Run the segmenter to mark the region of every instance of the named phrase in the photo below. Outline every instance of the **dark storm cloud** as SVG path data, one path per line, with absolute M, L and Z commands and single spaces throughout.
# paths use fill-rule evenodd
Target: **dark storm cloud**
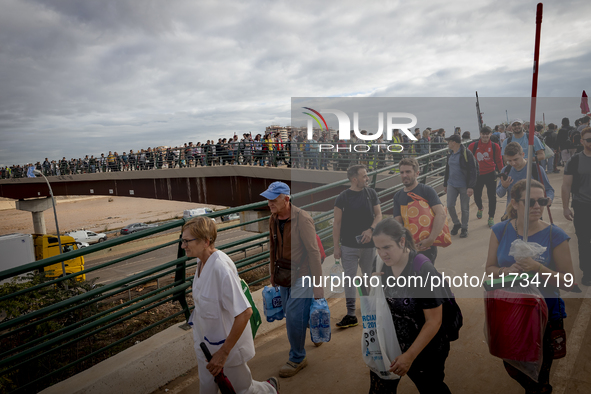
M 249 131 L 262 131 L 269 123 L 287 125 L 290 121 L 290 96 L 389 96 L 410 97 L 433 96 L 472 96 L 477 89 L 481 96 L 530 96 L 535 20 L 535 2 L 464 1 L 407 3 L 373 2 L 318 2 L 133 1 L 28 1 L 6 0 L 0 18 L 0 77 L 3 93 L 0 97 L 0 165 L 40 160 L 46 157 L 81 157 L 110 150 L 117 151 L 211 139 Z M 581 0 L 546 5 L 542 37 L 539 95 L 578 96 L 588 82 L 584 71 L 591 54 L 585 19 L 591 7 Z

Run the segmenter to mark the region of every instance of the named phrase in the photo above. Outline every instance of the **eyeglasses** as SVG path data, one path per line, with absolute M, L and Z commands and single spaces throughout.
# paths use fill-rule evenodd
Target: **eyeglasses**
M 181 239 L 179 242 L 182 244 L 180 245 L 185 245 L 189 243 L 190 242 L 197 240 L 198 239 L 188 239 L 190 240 L 185 239 Z
M 587 138 L 585 139 L 581 139 L 584 141 L 588 143 L 591 143 L 591 138 Z
M 550 199 L 548 198 L 538 198 L 537 200 L 532 198 L 531 198 L 529 202 L 529 206 L 532 207 L 534 207 L 537 201 L 540 207 L 543 207 L 548 205 Z M 525 199 L 521 199 L 518 201 L 522 201 L 525 202 Z

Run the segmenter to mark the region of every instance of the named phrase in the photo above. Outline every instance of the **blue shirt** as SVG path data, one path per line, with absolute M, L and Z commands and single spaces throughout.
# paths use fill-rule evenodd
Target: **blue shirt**
M 516 138 L 514 135 L 511 142 L 516 142 L 520 144 L 525 154 L 524 158 L 528 159 L 528 143 L 529 143 L 527 134 L 525 132 L 521 138 Z M 544 148 L 538 137 L 534 136 L 534 153 L 540 150 L 544 150 Z M 504 155 L 504 151 L 508 143 L 508 138 L 503 141 L 502 146 L 502 150 L 501 154 Z
M 519 171 L 512 167 L 508 175 L 514 180 L 507 189 L 503 188 L 500 179 L 496 191 L 498 197 L 503 197 L 507 194 L 507 201 L 506 206 L 508 206 L 511 200 L 511 190 L 514 184 L 520 180 L 526 179 L 527 173 L 527 166 L 532 164 L 529 164 L 529 162 Z M 548 178 L 544 169 L 540 165 L 540 169 L 542 177 L 540 181 L 544 185 L 547 197 L 554 200 L 554 190 L 550 184 Z M 504 172 L 506 167 L 503 167 L 502 172 Z M 537 165 L 535 169 L 537 172 Z
M 461 169 L 460 163 L 462 150 L 458 149 L 457 153 L 451 153 L 449 160 L 449 173 L 448 186 L 452 186 L 458 188 L 463 188 L 467 187 L 466 179 L 466 175 Z
M 553 224 L 528 237 L 528 242 L 534 242 L 547 248 L 545 252 L 536 260 L 552 270 L 557 270 L 551 258 L 551 254 L 557 246 L 571 239 L 560 227 L 558 227 Z M 497 249 L 497 262 L 500 267 L 509 267 L 515 263 L 514 257 L 509 255 L 511 244 L 516 239 L 522 239 L 515 230 L 513 221 L 506 221 L 495 224 L 491 229 L 497 238 L 499 245 Z M 559 289 L 552 287 L 543 287 L 546 277 L 546 276 L 538 277 L 541 282 L 538 288 L 546 300 L 548 307 L 550 320 L 555 320 L 566 317 L 564 302 L 560 297 Z M 550 229 L 552 226 L 552 242 L 550 242 Z

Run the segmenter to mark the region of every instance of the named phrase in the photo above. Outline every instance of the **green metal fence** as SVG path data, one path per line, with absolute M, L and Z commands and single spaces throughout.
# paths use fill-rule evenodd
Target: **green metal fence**
M 176 239 L 121 257 L 64 277 L 48 280 L 37 277 L 34 282 L 1 286 L 0 310 L 7 314 L 0 326 L 0 392 L 19 393 L 37 392 L 43 388 L 87 368 L 95 362 L 121 350 L 123 344 L 174 319 L 188 319 L 191 310 L 190 297 L 192 278 L 187 276 L 187 270 L 195 267 L 197 261 L 187 258 Z M 158 266 L 99 287 L 89 283 L 77 284 L 76 277 L 83 274 L 89 278 L 97 271 L 175 244 L 179 246 L 171 260 Z M 146 238 L 172 230 L 179 230 L 186 220 L 176 220 L 157 227 L 42 260 L 20 267 L 0 272 L 0 280 L 28 273 L 62 261 L 90 254 L 132 241 Z M 232 256 L 240 274 L 265 267 L 269 264 L 268 231 L 216 247 Z M 110 330 L 128 325 L 135 318 L 171 301 L 179 304 L 177 312 L 114 340 L 106 339 Z M 442 184 L 446 149 L 417 157 L 422 165 L 419 180 L 435 187 Z M 300 206 L 297 201 L 315 193 L 342 187 L 350 181 L 344 179 L 324 186 L 294 194 L 292 198 L 295 205 L 312 212 L 317 212 L 316 205 L 334 200 L 338 193 L 324 199 Z M 332 226 L 333 210 L 314 214 L 318 232 L 328 255 L 332 254 Z M 372 186 L 380 188 L 380 184 L 397 177 L 398 164 L 392 164 L 371 172 Z M 379 191 L 383 211 L 392 208 L 391 196 L 404 186 L 400 183 Z M 214 217 L 263 208 L 268 202 L 261 202 L 216 212 L 205 216 Z M 132 299 L 130 291 L 175 275 L 173 281 Z M 221 232 L 267 220 L 267 216 L 227 226 L 217 231 Z M 113 305 L 105 302 L 129 293 L 128 301 Z M 248 285 L 260 284 L 268 279 L 269 275 L 260 275 Z

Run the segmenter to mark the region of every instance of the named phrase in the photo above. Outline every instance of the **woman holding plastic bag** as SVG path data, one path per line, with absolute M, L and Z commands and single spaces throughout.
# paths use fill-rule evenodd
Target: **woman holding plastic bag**
M 240 280 L 234 263 L 226 254 L 216 249 L 214 244 L 217 236 L 216 224 L 206 217 L 197 217 L 192 219 L 183 226 L 181 244 L 188 257 L 198 257 L 199 263 L 193 281 L 192 291 L 195 307 L 189 321 L 192 326 L 199 372 L 200 393 L 218 393 L 218 386 L 214 379 L 218 374 L 224 373 L 236 393 L 243 394 L 263 393 L 268 394 L 279 392 L 278 381 L 273 377 L 265 382 L 253 381 L 247 362 L 256 355 L 249 320 L 252 313 L 252 308 L 242 290 Z M 212 356 L 211 361 L 207 360 L 206 355 L 200 347 L 201 342 L 205 344 Z
M 529 393 L 542 393 L 551 392 L 552 388 L 549 382 L 550 367 L 555 356 L 554 349 L 564 345 L 566 339 L 563 328 L 563 320 L 566 316 L 564 302 L 560 297 L 559 289 L 572 290 L 574 279 L 570 250 L 568 244 L 569 237 L 562 229 L 541 220 L 544 207 L 550 202 L 544 195 L 544 186 L 535 180 L 531 180 L 530 201 L 525 202 L 526 188 L 526 180 L 521 180 L 514 185 L 511 192 L 511 202 L 508 207 L 509 220 L 499 223 L 492 227 L 486 266 L 486 273 L 496 276 L 527 273 L 534 274 L 529 287 L 543 296 L 548 307 L 547 320 L 542 339 L 542 360 L 537 379 L 525 373 L 523 368 L 515 368 L 516 363 L 510 363 L 504 360 L 505 370 Z M 525 209 L 529 209 L 528 243 L 514 241 L 523 239 Z M 528 247 L 534 257 L 525 257 Z M 536 273 L 540 284 L 534 284 Z M 528 299 L 533 295 L 529 290 Z M 508 320 L 501 324 L 510 324 Z
M 413 262 L 417 254 L 412 234 L 393 218 L 382 220 L 375 228 L 373 238 L 379 257 L 374 265 L 374 275 L 381 275 L 385 298 L 389 307 L 395 330 L 394 334 L 397 338 L 402 353 L 391 362 L 389 371 L 399 376 L 408 375 L 415 384 L 420 393 L 451 393 L 444 381 L 444 369 L 450 346 L 449 342 L 442 328 L 442 305 L 445 299 L 444 289 L 438 286 L 432 291 L 427 287 L 416 286 L 408 278 L 418 275 L 425 278 L 439 274 L 430 262 L 423 263 L 418 273 L 414 271 Z M 395 393 L 400 379 L 383 379 L 371 370 L 371 384 L 370 393 Z M 376 265 L 381 258 L 384 263 L 380 271 L 376 273 Z

